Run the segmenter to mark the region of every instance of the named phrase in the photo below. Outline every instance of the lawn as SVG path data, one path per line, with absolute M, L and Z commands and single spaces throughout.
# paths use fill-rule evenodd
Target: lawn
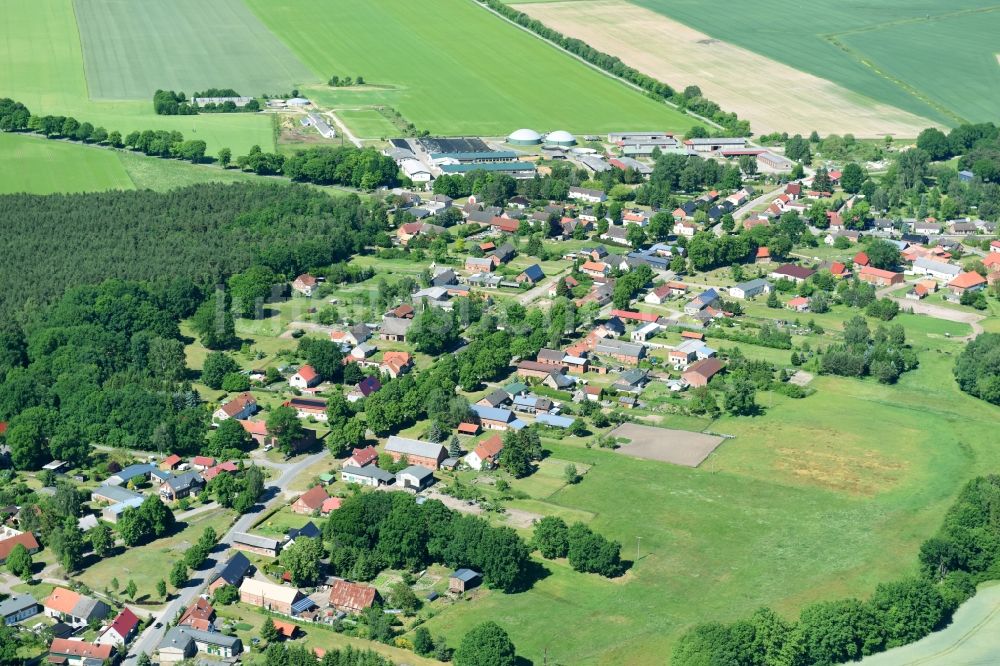
M 316 77 L 247 8 L 241 0 L 218 0 L 208 3 L 191 0 L 153 1 L 122 3 L 115 0 L 74 0 L 74 8 L 81 38 L 88 89 L 93 99 L 121 100 L 126 99 L 150 100 L 157 89 L 192 92 L 213 87 L 234 89 L 243 95 L 286 93 L 301 84 L 314 82 Z
M 233 169 L 224 170 L 216 166 L 204 165 L 194 165 L 182 161 L 153 158 L 129 151 L 118 151 L 116 155 L 131 181 L 137 189 L 149 189 L 161 191 L 207 182 L 222 182 L 226 183 L 250 180 L 262 180 L 259 176 Z
M 918 544 L 933 533 L 960 486 L 973 475 L 997 471 L 1000 459 L 992 434 L 1000 410 L 958 392 L 951 377 L 951 366 L 961 346 L 928 329 L 924 335 L 911 335 L 920 354 L 921 368 L 906 374 L 896 386 L 836 377 L 817 377 L 812 384 L 818 393 L 799 401 L 767 393 L 758 396 L 766 412 L 755 418 L 724 417 L 709 426 L 712 431 L 733 434 L 698 470 L 633 459 L 608 450 L 584 448 L 576 439 L 545 443 L 554 459 L 591 465 L 581 484 L 562 487 L 534 505 L 589 512 L 591 527 L 623 543 L 623 556 L 632 561 L 639 545 L 639 562 L 620 580 L 577 574 L 562 563 L 543 563 L 549 573 L 528 592 L 515 595 L 491 594 L 461 610 L 445 609 L 427 623 L 454 641 L 475 622 L 493 618 L 510 632 L 521 653 L 538 663 L 545 654 L 560 664 L 662 664 L 680 634 L 694 622 L 740 618 L 765 603 L 789 617 L 810 601 L 869 595 L 878 582 L 914 571 Z M 530 478 L 512 487 L 535 490 L 548 482 Z M 753 357 L 756 348 L 745 344 L 744 351 Z M 916 332 L 915 320 L 903 323 Z
M 996 58 L 996 34 L 1000 21 L 995 4 L 986 0 L 957 0 L 947 3 L 844 3 L 828 0 L 811 3 L 809 12 L 798 11 L 801 6 L 791 0 L 761 0 L 751 3 L 734 3 L 723 13 L 705 12 L 701 0 L 636 0 L 638 4 L 712 35 L 833 82 L 858 93 L 939 122 L 954 124 L 960 120 L 985 121 L 994 119 L 1000 99 L 1000 72 Z
M 230 147 L 235 155 L 245 154 L 253 144 L 258 144 L 267 149 L 273 148 L 274 142 L 270 118 L 263 114 L 205 114 L 197 116 L 155 116 L 150 99 L 115 101 L 93 101 L 89 96 L 81 40 L 72 0 L 39 0 L 31 2 L 0 0 L 0 46 L 4 55 L 4 66 L 0 68 L 0 92 L 25 103 L 34 114 L 72 115 L 79 120 L 126 134 L 132 130 L 159 129 L 180 131 L 188 138 L 205 139 L 210 155 L 222 147 Z M 209 85 L 228 86 L 230 82 L 214 81 Z
M 174 563 L 202 534 L 207 527 L 212 526 L 220 537 L 232 522 L 233 514 L 229 511 L 220 509 L 194 515 L 181 529 L 170 536 L 152 542 L 144 546 L 127 549 L 117 555 L 100 560 L 85 569 L 77 578 L 94 590 L 110 589 L 112 578 L 117 578 L 122 590 L 129 580 L 134 579 L 138 588 L 137 601 L 147 597 L 156 602 L 161 601 L 156 591 L 156 584 L 161 578 L 166 580 Z M 192 579 L 198 578 L 198 573 L 193 571 Z
M 636 126 L 682 131 L 693 123 L 688 117 L 635 91 L 572 58 L 526 32 L 506 23 L 469 0 L 439 0 L 433 3 L 413 3 L 402 0 L 362 3 L 332 0 L 247 0 L 249 7 L 306 63 L 320 75 L 363 76 L 366 82 L 397 89 L 375 91 L 380 102 L 392 106 L 417 127 L 437 134 L 502 136 L 520 127 L 534 127 L 540 131 L 560 128 L 579 133 L 599 133 Z M 346 92 L 337 96 L 347 101 L 361 95 L 375 101 L 369 93 Z
M 337 111 L 336 114 L 356 136 L 367 139 L 377 139 L 399 135 L 399 130 L 375 109 L 343 109 Z
M 58 192 L 88 192 L 115 189 L 127 190 L 134 189 L 133 181 L 113 151 L 56 140 L 50 140 L 35 136 L 0 133 L 0 154 L 3 158 L 0 162 L 0 194 L 27 192 L 38 194 L 48 194 Z

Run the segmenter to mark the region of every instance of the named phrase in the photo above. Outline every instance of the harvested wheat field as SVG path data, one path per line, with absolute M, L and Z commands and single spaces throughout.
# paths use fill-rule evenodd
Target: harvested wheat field
M 732 44 L 718 40 L 654 12 L 621 0 L 580 0 L 582 1 L 515 4 L 516 8 L 569 36 L 580 39 L 597 49 L 617 56 L 636 69 L 678 88 L 698 84 L 705 96 L 749 121 L 756 134 L 783 131 L 806 134 L 816 129 L 821 135 L 851 133 L 860 139 L 885 136 L 914 137 L 923 129 L 936 124 L 929 120 L 862 96 L 828 81 L 795 69 Z

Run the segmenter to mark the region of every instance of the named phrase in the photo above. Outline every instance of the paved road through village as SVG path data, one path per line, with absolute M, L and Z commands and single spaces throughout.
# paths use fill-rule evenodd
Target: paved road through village
M 261 515 L 286 499 L 283 490 L 295 477 L 327 455 L 325 451 L 308 456 L 297 462 L 288 464 L 272 463 L 266 465 L 271 468 L 280 471 L 278 477 L 265 487 L 265 501 L 250 512 L 239 517 L 221 539 L 212 556 L 215 562 L 209 569 L 198 572 L 198 577 L 192 579 L 166 607 L 153 617 L 153 621 L 134 643 L 124 664 L 135 666 L 137 659 L 137 655 L 144 652 L 152 657 L 167 629 L 166 625 L 184 608 L 188 606 L 222 567 L 224 563 L 222 555 L 228 548 L 235 534 L 248 531 Z M 157 622 L 161 624 L 159 628 L 155 626 Z

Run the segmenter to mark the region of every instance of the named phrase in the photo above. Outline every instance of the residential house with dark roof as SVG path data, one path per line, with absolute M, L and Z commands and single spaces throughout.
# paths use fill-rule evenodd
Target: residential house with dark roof
M 816 272 L 809 268 L 793 264 L 783 264 L 770 273 L 770 277 L 775 280 L 786 279 L 798 283 L 802 283 Z
M 495 389 L 479 400 L 476 404 L 489 407 L 499 407 L 510 402 L 511 399 L 508 393 L 501 388 Z
M 216 589 L 225 585 L 239 586 L 242 582 L 243 578 L 248 575 L 251 569 L 251 564 L 248 558 L 242 552 L 236 552 L 229 558 L 216 578 L 209 584 L 208 589 L 209 593 L 214 593 Z
M 413 319 L 403 319 L 392 317 L 383 317 L 380 333 L 380 339 L 388 341 L 402 342 L 405 341 L 408 330 L 413 323 Z
M 204 479 L 200 473 L 196 470 L 190 470 L 178 475 L 174 475 L 169 478 L 160 486 L 159 493 L 161 498 L 165 501 L 175 501 L 189 496 L 196 495 L 204 488 L 206 484 Z
M 395 476 L 373 464 L 362 467 L 357 467 L 350 465 L 344 465 L 341 469 L 341 478 L 345 483 L 354 484 L 376 488 L 381 486 L 392 485 L 395 481 Z
M 199 653 L 205 653 L 216 658 L 229 659 L 242 653 L 243 647 L 240 638 L 216 632 L 208 632 L 185 626 L 176 626 L 169 629 L 159 644 L 157 650 L 159 664 L 170 664 L 193 658 Z
M 516 276 L 515 281 L 520 284 L 522 283 L 526 283 L 530 285 L 534 285 L 545 277 L 544 273 L 538 264 L 533 264 L 526 268 L 519 274 Z
M 30 594 L 15 594 L 0 602 L 0 623 L 7 626 L 11 626 L 40 613 L 42 608 L 36 599 Z

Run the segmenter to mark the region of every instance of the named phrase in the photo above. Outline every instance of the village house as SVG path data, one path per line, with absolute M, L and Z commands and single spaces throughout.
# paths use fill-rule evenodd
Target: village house
M 303 419 L 314 418 L 318 421 L 325 422 L 327 419 L 326 409 L 327 403 L 325 399 L 313 398 L 293 397 L 285 402 L 284 405 L 295 409 L 298 418 Z
M 335 342 L 352 348 L 364 343 L 371 338 L 371 331 L 365 324 L 357 324 L 344 331 L 334 331 L 330 333 L 330 339 Z
M 330 587 L 328 606 L 338 611 L 350 614 L 356 614 L 360 613 L 380 600 L 380 596 L 377 590 L 372 586 L 351 582 L 341 579 L 336 579 Z
M 40 545 L 32 532 L 20 532 L 11 528 L 4 527 L 0 526 L 0 565 L 4 564 L 14 548 L 19 545 L 23 546 L 29 554 L 34 554 L 40 550 Z
M 392 457 L 395 462 L 405 458 L 410 465 L 420 465 L 435 470 L 439 468 L 441 463 L 447 457 L 447 450 L 440 444 L 401 437 L 393 435 L 389 437 L 385 449 Z
M 503 448 L 503 443 L 499 434 L 493 434 L 492 436 L 479 442 L 473 451 L 466 455 L 464 460 L 469 467 L 475 470 L 480 471 L 495 468 L 498 462 L 500 453 Z
M 218 658 L 229 659 L 241 654 L 243 650 L 241 639 L 221 633 L 204 631 L 185 626 L 176 626 L 169 629 L 157 647 L 158 662 L 162 664 L 171 664 L 195 657 L 199 653 L 204 653 Z
M 311 365 L 306 364 L 301 366 L 289 379 L 288 383 L 290 387 L 300 389 L 308 389 L 316 386 L 323 380 Z
M 246 552 L 269 557 L 277 557 L 280 547 L 280 542 L 274 539 L 246 533 L 237 533 L 233 535 L 232 546 L 234 549 Z
M 607 197 L 604 191 L 595 189 L 572 186 L 569 188 L 568 199 L 583 201 L 590 203 L 597 203 L 606 201 Z
M 36 615 L 42 611 L 41 606 L 34 597 L 29 594 L 15 594 L 0 602 L 0 624 L 7 626 L 11 626 Z
M 653 289 L 645 296 L 644 301 L 650 304 L 660 305 L 672 298 L 685 294 L 687 290 L 687 286 L 682 283 L 671 281 L 658 286 Z
M 631 333 L 630 338 L 633 342 L 644 342 L 658 333 L 661 327 L 657 322 L 650 322 L 641 326 Z
M 248 392 L 244 392 L 235 397 L 231 400 L 223 405 L 213 413 L 213 419 L 218 422 L 233 418 L 239 420 L 243 420 L 247 419 L 257 411 L 257 400 Z
M 948 283 L 948 287 L 954 295 L 960 296 L 967 292 L 979 291 L 987 286 L 987 280 L 978 273 L 969 271 L 961 273 Z
M 512 411 L 505 409 L 485 407 L 474 404 L 471 408 L 478 418 L 483 429 L 488 430 L 493 430 L 506 431 L 510 429 L 519 430 L 523 428 L 526 424 L 518 418 Z
M 326 491 L 321 485 L 316 485 L 308 490 L 297 498 L 291 506 L 291 512 L 301 515 L 311 515 L 315 512 L 319 511 L 324 500 L 329 497 Z
M 401 342 L 405 341 L 408 330 L 413 323 L 413 319 L 403 319 L 391 317 L 383 317 L 380 333 L 380 339 L 386 341 Z
M 579 286 L 579 282 L 571 276 L 567 276 L 561 279 L 565 284 L 567 288 L 571 290 L 575 287 Z M 558 280 L 551 285 L 547 291 L 547 295 L 551 298 L 555 298 L 558 294 L 559 284 Z
M 377 463 L 378 457 L 378 450 L 373 446 L 370 445 L 363 448 L 353 448 L 351 456 L 346 459 L 343 464 L 345 466 L 364 467 L 370 464 Z
M 513 399 L 512 406 L 513 411 L 530 414 L 541 414 L 550 412 L 554 406 L 552 400 L 546 397 L 542 397 L 530 395 L 517 396 Z
M 376 488 L 380 486 L 390 485 L 395 482 L 395 476 L 373 464 L 362 467 L 358 467 L 344 464 L 341 469 L 341 477 L 344 482 L 350 484 L 354 484 Z
M 707 386 L 712 377 L 719 373 L 724 367 L 721 361 L 716 358 L 707 358 L 696 362 L 689 366 L 682 374 L 682 378 L 691 386 L 696 388 L 700 387 Z
M 584 374 L 590 370 L 590 363 L 588 358 L 581 356 L 571 356 L 567 355 L 562 359 L 571 374 Z
M 201 474 L 195 470 L 191 470 L 178 475 L 172 475 L 160 486 L 159 491 L 160 497 L 165 501 L 171 502 L 179 500 L 189 496 L 195 496 L 205 487 L 206 483 Z
M 526 268 L 519 274 L 516 276 L 515 281 L 519 284 L 525 284 L 534 285 L 545 277 L 544 273 L 538 264 L 533 264 Z
M 183 462 L 183 458 L 176 454 L 172 454 L 166 457 L 159 465 L 159 469 L 163 471 L 170 471 L 175 469 Z
M 308 297 L 311 297 L 316 289 L 318 283 L 317 278 L 307 273 L 304 273 L 295 278 L 295 279 L 292 283 L 292 289 Z
M 505 390 L 497 388 L 493 390 L 475 403 L 478 405 L 489 407 L 499 407 L 510 402 L 511 397 Z
M 753 298 L 762 294 L 769 294 L 772 289 L 771 284 L 766 280 L 762 278 L 759 278 L 741 283 L 734 286 L 729 289 L 729 295 L 734 298 L 743 299 Z
M 201 631 L 215 631 L 215 627 L 214 623 L 216 616 L 214 608 L 207 600 L 199 596 L 195 600 L 192 604 L 187 607 L 181 617 L 177 622 L 177 626 L 183 626 L 192 628 Z M 241 553 L 237 555 L 244 557 Z
M 775 280 L 786 279 L 796 283 L 800 283 L 804 282 L 815 273 L 815 271 L 805 267 L 792 264 L 783 264 L 770 273 L 770 277 Z
M 697 296 L 687 303 L 684 307 L 684 312 L 689 315 L 694 315 L 711 306 L 720 300 L 720 296 L 714 288 L 710 288 Z
M 862 266 L 858 273 L 858 279 L 880 287 L 902 284 L 904 281 L 904 277 L 902 273 L 879 269 L 869 266 Z
M 104 619 L 110 613 L 110 608 L 102 601 L 81 595 L 76 592 L 63 587 L 56 587 L 52 592 L 42 603 L 45 615 L 75 628 L 85 627 L 92 622 Z
M 488 257 L 467 257 L 464 264 L 465 270 L 476 273 L 488 273 L 493 271 L 496 267 L 498 263 L 498 259 L 494 256 Z
M 106 663 L 111 659 L 116 649 L 111 645 L 97 645 L 85 641 L 61 638 L 54 638 L 49 648 L 48 662 L 54 664 L 61 664 L 67 666 L 93 666 Z
M 807 297 L 798 296 L 791 299 L 786 303 L 786 307 L 791 310 L 798 312 L 804 312 L 808 311 L 810 303 L 810 299 Z
M 115 619 L 98 637 L 94 643 L 98 645 L 121 646 L 127 645 L 136 635 L 140 621 L 138 617 L 129 609 L 126 606 L 118 615 Z
M 397 351 L 385 351 L 379 367 L 381 372 L 393 378 L 397 378 L 404 374 L 413 368 L 413 356 L 407 352 Z
M 758 248 L 755 257 L 755 264 L 759 264 L 766 263 L 770 262 L 771 258 L 770 253 L 768 248 L 764 246 Z
M 298 589 L 251 578 L 245 578 L 240 587 L 240 601 L 249 605 L 263 608 L 283 615 L 293 615 L 293 606 L 304 597 Z
M 381 384 L 379 380 L 375 377 L 370 376 L 365 378 L 353 386 L 346 396 L 348 402 L 357 402 L 380 390 Z
M 610 266 L 604 262 L 596 261 L 585 261 L 580 267 L 580 272 L 586 275 L 597 278 L 603 278 L 607 276 L 610 271 Z
M 248 575 L 251 569 L 251 564 L 248 558 L 241 552 L 236 552 L 231 556 L 217 576 L 208 586 L 208 592 L 213 593 L 220 587 L 226 585 L 239 586 L 246 575 Z

